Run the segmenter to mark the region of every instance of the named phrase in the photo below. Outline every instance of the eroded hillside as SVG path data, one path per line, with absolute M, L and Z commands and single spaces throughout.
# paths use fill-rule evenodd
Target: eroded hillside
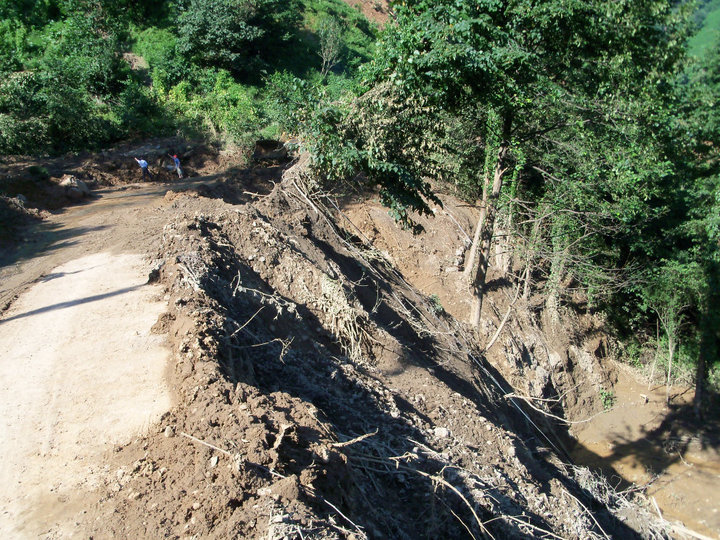
M 490 364 L 467 327 L 409 284 L 382 249 L 376 248 L 323 200 L 312 198 L 304 188 L 301 162 L 284 172 L 278 165 L 226 170 L 209 164 L 202 150 L 188 150 L 188 161 L 217 174 L 181 184 L 153 184 L 103 188 L 102 199 L 116 197 L 104 229 L 84 237 L 97 249 L 103 243 L 124 251 L 142 251 L 153 264 L 150 280 L 162 286 L 167 309 L 153 329 L 166 336 L 173 355 L 166 372 L 174 403 L 170 411 L 135 440 L 116 445 L 97 469 L 97 487 L 87 492 L 64 494 L 74 512 L 62 526 L 46 515 L 45 531 L 52 538 L 68 533 L 105 537 L 389 538 L 542 537 L 582 538 L 662 534 L 649 512 L 614 495 L 585 470 L 569 466 L 557 428 L 517 399 L 507 399 L 515 383 Z M 543 392 L 533 386 L 542 368 L 538 367 L 517 392 Z M 492 319 L 478 342 L 486 344 L 500 320 Z M 92 216 L 93 202 L 66 214 Z M 125 163 L 119 156 L 106 155 L 96 161 Z M 579 343 L 577 355 L 596 358 Z M 502 311 L 502 290 L 492 302 Z M 446 234 L 463 234 L 455 222 Z

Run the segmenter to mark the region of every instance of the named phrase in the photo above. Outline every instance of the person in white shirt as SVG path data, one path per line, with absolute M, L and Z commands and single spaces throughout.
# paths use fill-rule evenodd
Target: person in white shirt
M 147 176 L 151 181 L 153 179 L 153 175 L 149 172 L 148 167 L 148 163 L 147 161 L 143 159 L 138 159 L 139 158 L 134 158 L 138 164 L 141 168 L 143 173 L 143 179 L 144 181 Z

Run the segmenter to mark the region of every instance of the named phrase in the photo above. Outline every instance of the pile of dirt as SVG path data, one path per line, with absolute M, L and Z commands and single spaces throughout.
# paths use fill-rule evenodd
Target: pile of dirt
M 391 11 L 388 0 L 343 0 L 348 4 L 359 10 L 367 19 L 376 23 L 381 27 L 385 25 L 390 17 Z
M 281 163 L 268 163 L 260 176 L 246 166 L 250 158 L 250 149 L 226 151 L 201 141 L 195 142 L 173 137 L 152 140 L 144 143 L 125 143 L 98 153 L 86 153 L 41 159 L 20 156 L 0 157 L 0 257 L 13 250 L 23 241 L 22 232 L 27 226 L 45 219 L 52 213 L 60 212 L 66 207 L 85 203 L 106 188 L 132 185 L 143 182 L 142 173 L 134 158 L 143 157 L 149 162 L 154 184 L 179 183 L 170 155 L 177 154 L 181 160 L 185 178 L 203 177 L 212 180 L 222 171 L 223 178 L 234 178 L 239 182 L 255 181 L 263 191 L 268 181 L 279 178 L 279 172 L 275 170 Z
M 600 471 L 617 490 L 635 492 L 638 499 L 654 505 L 671 521 L 674 534 L 689 535 L 687 527 L 711 538 L 718 529 L 717 478 L 720 465 L 717 452 L 720 428 L 713 420 L 698 424 L 692 412 L 692 389 L 678 386 L 670 389 L 672 406 L 666 405 L 666 387 L 650 383 L 637 371 L 617 361 L 621 351 L 602 316 L 589 311 L 586 300 L 579 294 L 550 306 L 539 275 L 525 295 L 523 286 L 518 290 L 515 277 L 522 274 L 522 265 L 515 266 L 513 246 L 503 243 L 501 236 L 491 262 L 487 296 L 484 303 L 479 340 L 487 360 L 502 373 L 515 397 L 538 414 L 534 417 L 567 460 Z M 434 217 L 414 216 L 427 231 L 418 238 L 399 228 L 374 196 L 345 203 L 343 221 L 378 248 L 410 284 L 435 299 L 436 307 L 461 320 L 468 320 L 471 306 L 468 283 L 462 274 L 463 248 L 468 242 L 478 215 L 472 207 L 445 193 L 442 208 L 436 206 Z
M 142 158 L 148 161 L 150 171 L 155 182 L 172 182 L 178 180 L 171 156 L 176 154 L 180 159 L 186 177 L 211 176 L 221 171 L 225 175 L 244 170 L 251 151 L 238 152 L 235 148 L 228 152 L 201 141 L 188 141 L 175 137 L 150 140 L 142 143 L 125 143 L 98 153 L 84 153 L 41 159 L 19 156 L 3 158 L 0 162 L 0 193 L 10 197 L 21 195 L 26 201 L 26 206 L 53 211 L 73 203 L 73 199 L 65 196 L 64 191 L 58 187 L 64 177 L 72 176 L 94 189 L 143 182 L 142 172 L 134 158 Z
M 502 269 L 512 265 L 512 246 L 498 244 L 488 274 L 487 293 L 483 308 L 479 341 L 486 359 L 501 372 L 518 394 L 542 400 L 557 399 L 553 407 L 542 406 L 549 412 L 571 420 L 585 418 L 602 410 L 599 389 L 611 389 L 617 376 L 609 360 L 616 346 L 605 330 L 606 326 L 602 317 L 564 305 L 555 309 L 547 309 L 544 294 L 519 295 L 515 285 L 510 282 Z M 469 320 L 472 300 L 463 266 L 465 248 L 470 245 L 478 209 L 450 195 L 441 195 L 443 207 L 433 206 L 433 216 L 413 216 L 425 231 L 420 238 L 398 227 L 385 208 L 373 197 L 355 200 L 343 205 L 343 219 L 348 227 L 376 247 L 407 281 L 426 295 L 436 300 L 435 310 L 445 311 L 461 322 Z M 502 323 L 502 328 L 491 348 L 486 348 Z M 511 273 L 519 274 L 521 269 L 511 269 Z
M 542 429 L 532 410 L 504 397 L 511 387 L 479 352 L 474 335 L 409 284 L 387 259 L 300 189 L 301 170 L 292 169 L 272 191 L 235 205 L 229 196 L 232 178 L 223 187 L 168 194 L 162 203 L 173 217 L 164 228 L 152 278 L 165 286 L 171 309 L 156 325 L 157 332 L 167 332 L 175 357 L 170 376 L 176 404 L 151 433 L 115 450 L 107 483 L 78 527 L 84 534 L 121 537 L 394 538 L 489 536 L 514 537 L 553 535 L 570 538 L 591 538 L 609 534 L 629 538 L 638 535 L 627 523 L 652 522 L 640 509 L 594 493 L 585 470 L 580 476 L 558 456 L 563 454 L 551 429 Z M 236 180 L 239 202 L 248 188 Z
M 283 174 L 288 156 L 274 141 L 262 141 L 255 151 L 234 153 L 171 138 L 58 160 L 4 160 L 0 176 L 29 186 L 54 185 L 66 174 L 94 187 L 96 197 L 69 212 L 51 214 L 20 198 L 5 201 L 26 216 L 47 219 L 35 233 L 20 230 L 24 245 L 4 259 L 19 271 L 3 267 L 3 305 L 54 267 L 97 250 L 147 252 L 155 263 L 150 278 L 164 288 L 162 298 L 171 305 L 154 330 L 167 335 L 174 354 L 168 377 L 175 404 L 150 433 L 117 447 L 104 464 L 82 463 L 99 471 L 99 490 L 74 496 L 73 501 L 95 501 L 74 519 L 73 534 L 130 537 L 212 537 L 230 535 L 256 538 L 451 537 L 477 536 L 514 537 L 553 535 L 569 538 L 661 534 L 663 528 L 643 509 L 619 496 L 586 470 L 569 465 L 575 442 L 560 419 L 583 420 L 603 411 L 599 390 L 610 388 L 618 377 L 611 361 L 615 344 L 603 333 L 603 320 L 570 303 L 550 308 L 540 294 L 519 295 L 506 277 L 515 271 L 507 246 L 500 246 L 495 255 L 479 334 L 465 326 L 471 303 L 462 274 L 462 256 L 477 216 L 473 208 L 446 194 L 432 221 L 418 216 L 427 231 L 419 238 L 398 228 L 374 197 L 349 202 L 312 198 L 304 188 L 302 163 Z M 143 183 L 134 156 L 146 157 L 155 172 L 171 152 L 180 154 L 188 178 L 179 182 L 170 170 L 155 182 Z M 53 209 L 73 202 L 42 188 L 33 195 Z M 48 252 L 41 259 L 22 261 L 38 248 Z M 47 533 L 60 538 L 67 529 L 58 525 Z

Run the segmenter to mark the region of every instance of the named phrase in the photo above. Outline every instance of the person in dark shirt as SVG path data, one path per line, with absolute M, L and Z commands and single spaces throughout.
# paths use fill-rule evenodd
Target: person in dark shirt
M 179 178 L 182 179 L 183 177 L 183 173 L 181 168 L 180 161 L 177 155 L 171 155 L 169 154 L 167 155 L 173 159 L 174 166 Z

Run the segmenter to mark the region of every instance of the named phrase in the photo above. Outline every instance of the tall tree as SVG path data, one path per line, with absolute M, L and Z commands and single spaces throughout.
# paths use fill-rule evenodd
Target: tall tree
M 424 125 L 443 123 L 446 115 L 459 116 L 477 110 L 469 139 L 475 141 L 487 164 L 475 181 L 482 187 L 481 212 L 468 265 L 475 301 L 471 323 L 478 325 L 480 315 L 499 199 L 505 180 L 522 161 L 525 167 L 535 166 L 547 178 L 559 179 L 560 184 L 577 180 L 580 169 L 588 170 L 593 157 L 588 150 L 599 152 L 600 160 L 591 182 L 583 181 L 574 191 L 595 201 L 633 194 L 659 172 L 650 145 L 642 145 L 642 156 L 621 151 L 632 146 L 632 138 L 648 132 L 636 129 L 644 109 L 662 95 L 664 82 L 682 57 L 682 42 L 678 37 L 684 19 L 668 0 L 491 0 L 472 2 L 413 0 L 395 4 L 396 22 L 388 28 L 375 58 L 365 70 L 365 91 L 371 94 L 384 87 L 384 101 L 373 103 L 372 108 L 397 108 L 399 103 L 426 118 Z M 424 167 L 406 165 L 429 158 L 425 140 L 419 136 L 402 144 L 402 155 L 375 156 L 392 165 L 405 164 L 400 170 L 374 177 L 384 188 L 389 203 L 426 211 L 426 184 L 401 178 L 408 171 L 422 171 Z M 378 145 L 368 121 L 361 129 L 347 130 L 361 151 L 369 152 Z M 405 126 L 397 120 L 393 124 L 401 133 Z M 549 163 L 546 154 L 557 158 Z
M 297 0 L 191 0 L 180 16 L 179 27 L 180 38 L 179 45 L 180 52 L 199 64 L 222 67 L 234 72 L 246 72 L 257 66 L 256 62 L 288 39 L 301 13 Z
M 676 246 L 675 257 L 692 261 L 701 268 L 702 280 L 698 288 L 697 311 L 698 315 L 699 349 L 696 368 L 694 406 L 696 416 L 701 417 L 703 413 L 704 385 L 709 367 L 720 361 L 720 311 L 717 307 L 720 303 L 720 149 L 716 143 L 720 138 L 720 40 L 716 40 L 708 49 L 702 61 L 690 71 L 690 76 L 683 86 L 678 129 L 684 136 L 674 138 L 685 142 L 680 148 L 684 152 L 682 156 L 687 164 L 685 172 L 688 188 L 679 191 L 687 214 L 679 226 L 679 241 Z

